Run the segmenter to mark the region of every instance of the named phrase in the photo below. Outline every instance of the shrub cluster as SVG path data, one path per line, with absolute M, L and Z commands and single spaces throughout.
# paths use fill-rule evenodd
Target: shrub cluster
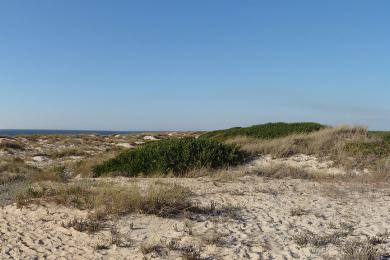
M 248 154 L 240 150 L 237 146 L 220 143 L 216 141 L 204 139 L 186 138 L 181 139 L 168 139 L 155 142 L 151 142 L 132 150 L 125 151 L 114 158 L 94 167 L 94 178 L 108 173 L 132 177 L 140 175 L 163 174 L 173 173 L 176 176 L 180 176 L 192 170 L 200 168 L 211 168 L 213 169 L 236 165 L 244 162 Z
M 218 130 L 209 132 L 202 135 L 201 137 L 204 138 L 212 139 L 221 141 L 225 141 L 226 139 L 238 136 L 245 136 L 263 139 L 272 139 L 287 136 L 292 134 L 296 134 L 309 133 L 325 128 L 325 126 L 317 123 L 304 122 L 302 123 L 287 123 L 279 122 L 277 123 L 270 123 L 252 126 L 248 127 L 238 127 L 222 130 Z

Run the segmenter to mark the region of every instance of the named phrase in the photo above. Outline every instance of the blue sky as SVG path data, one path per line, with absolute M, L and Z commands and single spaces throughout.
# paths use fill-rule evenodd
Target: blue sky
M 345 123 L 366 125 L 373 129 L 390 129 L 390 1 L 382 0 L 371 1 L 347 0 L 298 1 L 200 0 L 155 1 L 41 0 L 31 1 L 5 0 L 0 2 L 0 128 L 95 129 L 120 130 L 189 130 L 212 129 L 277 121 L 314 121 L 329 124 Z

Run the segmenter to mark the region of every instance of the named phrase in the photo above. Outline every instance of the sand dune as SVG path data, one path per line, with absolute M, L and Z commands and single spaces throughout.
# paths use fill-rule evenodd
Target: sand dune
M 190 188 L 195 194 L 194 198 L 200 205 L 216 208 L 219 214 L 204 215 L 200 214 L 177 218 L 163 218 L 145 215 L 131 215 L 116 219 L 109 220 L 105 229 L 94 234 L 74 230 L 62 226 L 75 217 L 86 218 L 87 212 L 49 204 L 19 209 L 13 204 L 4 207 L 0 212 L 1 259 L 26 259 L 41 258 L 56 259 L 62 257 L 73 259 L 180 259 L 190 255 L 203 259 L 327 259 L 340 256 L 348 246 L 349 241 L 361 241 L 360 245 L 368 244 L 381 251 L 390 251 L 390 242 L 387 231 L 390 230 L 390 187 L 385 186 L 377 187 L 370 185 L 351 183 L 324 183 L 305 180 L 279 179 L 270 179 L 249 175 L 236 178 L 232 177 L 215 178 L 209 177 L 174 179 L 166 178 L 158 179 L 158 183 L 169 183 L 174 182 Z M 144 179 L 102 179 L 130 186 L 135 182 L 142 186 L 157 182 L 155 178 Z M 113 243 L 113 239 L 120 240 L 117 244 Z

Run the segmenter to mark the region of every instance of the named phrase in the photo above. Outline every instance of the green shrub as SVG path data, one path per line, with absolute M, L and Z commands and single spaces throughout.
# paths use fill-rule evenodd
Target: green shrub
M 382 140 L 386 142 L 390 142 L 390 131 L 369 131 L 369 135 L 372 136 L 381 138 Z
M 325 128 L 325 126 L 317 123 L 284 123 L 281 122 L 277 123 L 270 123 L 241 128 L 241 127 L 230 128 L 230 129 L 212 131 L 201 135 L 201 138 L 205 138 L 212 139 L 220 141 L 225 141 L 226 139 L 238 136 L 245 136 L 263 139 L 272 139 L 287 136 L 292 134 L 296 134 L 309 133 Z
M 155 142 L 151 142 L 135 149 L 124 152 L 114 158 L 94 167 L 93 170 L 95 178 L 104 174 L 111 173 L 127 176 L 149 175 L 157 173 L 164 174 L 172 173 L 176 176 L 182 175 L 191 170 L 199 168 L 218 168 L 237 165 L 243 162 L 247 156 L 246 152 L 241 151 L 237 146 L 225 144 L 210 140 L 190 138 L 185 138 L 181 139 L 168 139 Z
M 344 148 L 350 155 L 355 156 L 370 156 L 378 158 L 390 157 L 390 142 L 383 141 L 379 141 L 377 142 L 359 142 L 347 143 Z

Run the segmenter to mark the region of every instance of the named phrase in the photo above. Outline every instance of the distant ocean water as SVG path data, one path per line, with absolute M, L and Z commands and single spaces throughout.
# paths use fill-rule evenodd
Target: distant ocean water
M 28 135 L 72 135 L 87 134 L 106 135 L 127 134 L 139 133 L 148 132 L 155 132 L 153 131 L 111 131 L 89 130 L 51 130 L 29 129 L 0 129 L 0 136 L 7 136 Z

